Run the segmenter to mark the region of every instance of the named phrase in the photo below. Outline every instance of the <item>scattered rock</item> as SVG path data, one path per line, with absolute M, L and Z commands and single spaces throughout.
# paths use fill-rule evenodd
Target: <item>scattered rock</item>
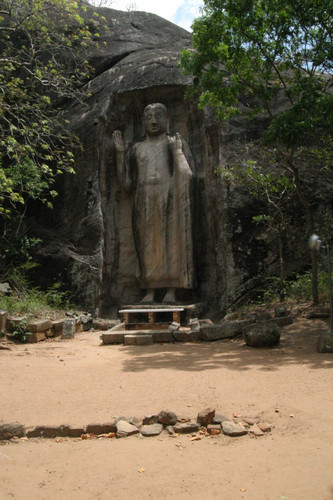
M 206 409 L 201 411 L 197 416 L 197 422 L 202 425 L 205 426 L 206 426 L 211 423 L 214 417 L 215 413 L 215 409 L 207 408 Z
M 269 321 L 270 322 L 262 322 L 253 324 L 248 326 L 243 329 L 243 336 L 245 341 L 248 346 L 255 347 L 269 347 L 278 344 L 280 339 L 281 331 L 278 325 L 273 322 Z
M 184 434 L 196 432 L 200 431 L 199 430 L 199 424 L 197 423 L 192 422 L 189 422 L 185 423 L 178 423 L 172 427 L 175 433 Z
M 11 423 L 7 424 L 1 424 L 0 427 L 0 440 L 8 440 L 14 437 L 23 437 L 26 435 L 26 431 L 25 427 L 21 424 L 17 423 Z
M 89 313 L 85 313 L 87 314 L 81 314 L 79 315 L 79 319 L 82 325 L 82 330 L 84 331 L 88 331 L 92 328 L 93 324 L 93 322 L 92 315 Z
M 232 437 L 241 436 L 247 434 L 247 430 L 246 429 L 242 424 L 238 424 L 234 422 L 230 421 L 226 421 L 221 424 L 222 426 L 223 433 L 227 435 Z
M 86 434 L 86 429 L 83 427 L 76 427 L 74 428 L 70 427 L 68 431 L 68 435 L 69 437 L 78 438 L 82 436 L 80 435 Z
M 158 422 L 163 424 L 166 425 L 175 425 L 177 422 L 177 416 L 174 412 L 168 411 L 160 411 L 158 415 Z
M 215 414 L 212 421 L 212 424 L 221 424 L 225 421 L 229 421 L 231 420 L 227 417 L 223 415 L 217 414 Z
M 54 438 L 59 435 L 58 434 L 59 430 L 58 427 L 54 426 L 44 426 L 43 435 L 43 437 L 48 438 Z
M 245 423 L 249 425 L 252 425 L 260 423 L 260 417 L 252 417 L 244 416 L 246 417 L 242 417 L 243 424 L 244 423 Z
M 177 331 L 179 329 L 180 325 L 180 324 L 181 323 L 173 321 L 175 322 L 173 322 L 169 325 L 168 329 L 170 332 Z
M 248 433 L 253 435 L 256 436 L 263 436 L 264 434 L 264 433 L 259 427 L 257 424 L 253 424 L 248 431 Z
M 170 426 L 166 426 L 166 428 L 167 432 L 171 435 L 175 435 L 176 434 L 173 428 L 173 426 L 169 425 Z
M 117 430 L 116 435 L 119 438 L 125 437 L 139 433 L 139 429 L 135 426 L 131 424 L 124 420 L 119 420 L 116 425 Z
M 113 433 L 117 431 L 117 428 L 115 423 L 108 423 L 106 424 L 88 424 L 86 429 L 86 433 L 89 434 L 93 434 L 97 435 Z
M 207 432 L 211 434 L 220 434 L 221 432 L 221 424 L 209 424 L 207 427 Z
M 261 431 L 266 432 L 270 432 L 272 427 L 270 427 L 272 426 L 266 423 L 260 422 L 259 424 L 258 422 L 258 427 L 259 427 Z
M 154 414 L 156 415 L 145 416 L 142 421 L 142 424 L 143 426 L 148 425 L 152 425 L 158 423 L 158 415 Z
M 137 427 L 140 427 L 142 422 L 141 421 L 140 419 L 134 416 L 132 416 L 128 418 L 127 417 L 126 421 L 131 424 Z
M 11 288 L 9 284 L 10 283 L 4 282 L 6 283 L 0 283 L 0 294 L 9 295 L 11 294 Z
M 284 317 L 289 315 L 291 313 L 285 305 L 279 305 L 275 307 L 275 317 L 278 318 Z
M 142 426 L 142 427 L 140 430 L 141 434 L 146 437 L 159 435 L 162 431 L 163 429 L 163 425 L 158 423 L 154 423 L 156 424 L 146 425 Z
M 67 437 L 69 436 L 69 432 L 70 426 L 66 424 L 65 424 L 58 426 L 58 435 L 61 437 Z

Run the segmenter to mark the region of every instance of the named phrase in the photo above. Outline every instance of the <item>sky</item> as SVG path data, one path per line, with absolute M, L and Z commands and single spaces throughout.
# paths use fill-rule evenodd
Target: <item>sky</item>
M 200 8 L 203 4 L 203 0 L 111 0 L 109 6 L 114 9 L 127 11 L 129 10 L 144 11 L 154 13 L 190 31 L 191 25 L 194 19 L 200 15 Z

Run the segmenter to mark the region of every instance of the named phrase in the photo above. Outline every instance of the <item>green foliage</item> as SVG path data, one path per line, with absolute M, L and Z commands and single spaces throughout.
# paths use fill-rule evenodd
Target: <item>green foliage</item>
M 257 302 L 265 304 L 282 300 L 293 301 L 311 300 L 312 294 L 312 273 L 310 270 L 303 273 L 299 273 L 291 280 L 284 280 L 282 285 L 279 278 L 275 277 L 268 277 L 266 281 L 266 285 L 256 290 L 258 297 Z M 322 302 L 328 302 L 329 298 L 328 272 L 324 270 L 318 270 L 318 284 L 319 300 Z
M 82 84 L 86 82 L 90 70 L 86 55 L 87 50 L 95 43 L 94 38 L 96 24 L 103 27 L 104 21 L 96 21 L 92 24 L 85 12 L 87 8 L 72 0 L 1 0 L 0 31 L 0 216 L 10 216 L 14 213 L 23 213 L 29 200 L 39 200 L 52 208 L 52 201 L 57 194 L 53 187 L 56 175 L 66 172 L 74 172 L 74 152 L 80 146 L 77 138 L 65 127 L 65 118 L 61 106 L 65 101 L 81 99 L 84 95 Z
M 318 176 L 322 168 L 332 168 L 333 160 L 332 138 L 333 134 L 333 10 L 331 0 L 206 0 L 202 15 L 192 25 L 194 50 L 183 50 L 180 59 L 180 64 L 185 74 L 195 76 L 189 94 L 198 97 L 200 107 L 211 105 L 220 119 L 226 120 L 240 114 L 251 120 L 257 114 L 264 113 L 269 122 L 260 147 L 274 146 L 279 157 L 279 167 L 290 174 L 293 185 L 306 216 L 309 237 L 315 230 L 311 202 L 303 191 L 302 167 L 310 161 Z M 318 293 L 316 283 L 316 259 L 312 254 L 313 302 L 318 304 Z
M 44 292 L 35 288 L 26 288 L 18 292 L 17 290 L 11 295 L 7 296 L 3 295 L 0 296 L 0 309 L 6 310 L 11 314 L 42 314 L 49 315 L 53 311 L 61 309 L 72 309 L 73 305 L 70 299 L 70 291 L 61 291 L 61 285 L 57 283 Z
M 14 337 L 14 340 L 19 342 L 24 343 L 27 341 L 29 333 L 26 328 L 27 328 L 27 320 L 22 320 L 21 322 L 17 324 L 14 331 L 12 332 Z
M 206 0 L 202 16 L 192 24 L 194 51 L 186 50 L 181 54 L 181 66 L 186 73 L 197 76 L 200 106 L 210 105 L 214 107 L 219 118 L 226 119 L 240 113 L 251 115 L 247 101 L 251 100 L 255 112 L 266 110 L 272 119 L 266 135 L 266 140 L 270 142 L 278 142 L 288 147 L 292 147 L 303 143 L 309 133 L 320 131 L 332 136 L 333 130 L 332 60 L 333 12 L 331 0 L 265 0 Z M 274 117 L 272 107 L 273 99 L 282 92 L 289 103 L 289 108 Z M 243 107 L 239 106 L 239 98 L 243 98 Z

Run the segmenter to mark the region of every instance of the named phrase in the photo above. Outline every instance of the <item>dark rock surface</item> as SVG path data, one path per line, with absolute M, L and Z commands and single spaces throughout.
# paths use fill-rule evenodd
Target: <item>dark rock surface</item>
M 121 131 L 125 141 L 136 142 L 142 138 L 142 114 L 145 106 L 153 102 L 161 102 L 168 108 L 171 134 L 179 132 L 188 145 L 193 157 L 192 168 L 195 174 L 194 191 L 194 245 L 197 288 L 193 291 L 179 291 L 179 300 L 201 301 L 224 312 L 230 304 L 236 304 L 250 296 L 254 288 L 278 271 L 277 250 L 268 246 L 266 227 L 252 224 L 252 217 L 257 214 L 257 208 L 247 190 L 234 184 L 227 174 L 230 167 L 247 159 L 249 145 L 255 152 L 254 157 L 261 156 L 254 146 L 267 126 L 267 117 L 261 114 L 253 123 L 238 117 L 226 124 L 218 124 L 209 110 L 198 110 L 195 102 L 183 98 L 189 79 L 182 74 L 178 66 L 178 56 L 181 50 L 191 46 L 191 34 L 156 15 L 140 12 L 122 12 L 105 8 L 88 7 L 88 17 L 94 9 L 106 18 L 109 31 L 102 33 L 100 47 L 90 54 L 90 61 L 95 70 L 94 78 L 88 83 L 90 95 L 86 102 L 66 105 L 72 128 L 82 140 L 83 152 L 76 162 L 76 176 L 63 176 L 57 187 L 59 194 L 52 214 L 42 213 L 35 217 L 34 232 L 44 240 L 39 253 L 40 269 L 48 269 L 44 276 L 40 272 L 40 280 L 45 282 L 63 280 L 68 284 L 77 300 L 90 311 L 111 317 L 120 303 L 135 303 L 142 298 L 142 291 L 138 289 L 136 278 L 137 259 L 132 236 L 132 198 L 119 187 L 112 134 L 117 129 Z M 315 217 L 320 218 L 327 234 L 332 234 L 332 190 L 329 183 L 322 182 L 310 172 L 304 187 L 315 212 Z M 304 219 L 296 201 L 290 208 L 296 230 L 289 237 L 285 256 L 287 275 L 305 266 L 309 258 L 306 245 L 297 245 L 299 235 L 304 235 Z M 217 167 L 222 167 L 223 174 L 222 181 L 216 173 Z M 285 105 L 277 99 L 277 106 Z
M 244 339 L 247 345 L 253 347 L 269 347 L 278 344 L 280 339 L 281 329 L 275 322 L 270 321 L 268 322 L 262 322 L 254 324 L 244 328 L 243 333 Z

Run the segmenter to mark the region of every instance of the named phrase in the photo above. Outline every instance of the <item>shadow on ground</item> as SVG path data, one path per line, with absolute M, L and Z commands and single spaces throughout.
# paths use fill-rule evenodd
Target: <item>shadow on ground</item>
M 244 371 L 256 368 L 263 371 L 278 371 L 283 365 L 298 364 L 303 364 L 312 369 L 333 368 L 333 354 L 319 354 L 316 349 L 318 336 L 330 330 L 323 320 L 311 320 L 299 319 L 293 324 L 283 328 L 280 343 L 277 347 L 260 349 L 248 347 L 240 336 L 236 339 L 211 342 L 160 344 L 155 344 L 151 346 L 139 346 L 123 347 L 129 356 L 123 365 L 123 371 L 132 372 L 162 368 L 183 371 L 200 371 L 219 368 L 223 365 L 228 369 L 233 369 L 237 371 Z

